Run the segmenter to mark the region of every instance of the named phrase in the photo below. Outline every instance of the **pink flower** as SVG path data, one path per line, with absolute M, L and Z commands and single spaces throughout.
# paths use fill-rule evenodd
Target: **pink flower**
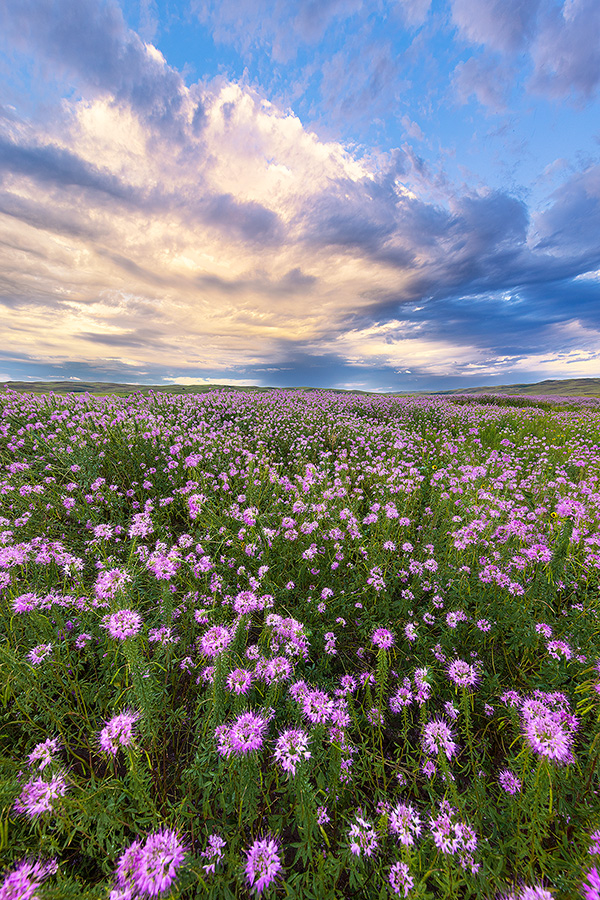
M 296 774 L 296 767 L 301 760 L 310 758 L 311 754 L 308 748 L 309 737 L 305 732 L 299 729 L 290 729 L 283 732 L 277 740 L 274 755 L 275 759 L 281 766 L 283 770 L 294 775 Z
M 280 848 L 278 842 L 269 836 L 255 841 L 246 852 L 246 865 L 245 869 L 246 877 L 250 886 L 258 896 L 271 885 L 283 867 L 279 855 Z
M 14 802 L 14 808 L 17 813 L 24 813 L 30 818 L 34 818 L 43 813 L 53 810 L 53 800 L 67 792 L 67 786 L 64 774 L 58 773 L 48 783 L 42 779 L 32 780 L 25 784 L 18 799 Z
M 433 719 L 423 725 L 422 742 L 423 749 L 430 755 L 436 756 L 442 751 L 448 760 L 456 753 L 457 746 L 452 739 L 453 735 L 451 730 L 447 723 L 440 719 Z
M 140 631 L 142 624 L 142 617 L 136 612 L 129 609 L 122 609 L 111 615 L 105 617 L 102 621 L 102 627 L 107 628 L 111 637 L 118 640 L 124 640 L 136 634 Z
M 390 630 L 383 628 L 379 628 L 374 631 L 371 640 L 373 645 L 381 649 L 388 649 L 393 645 L 395 640 L 394 635 Z
M 422 831 L 421 820 L 417 812 L 411 804 L 398 803 L 390 812 L 389 817 L 389 828 L 392 833 L 396 834 L 400 843 L 406 846 L 413 845 L 416 837 L 419 837 Z
M 212 658 L 218 656 L 221 652 L 227 648 L 233 639 L 233 635 L 231 634 L 230 630 L 223 626 L 217 625 L 208 629 L 202 637 L 200 644 L 200 652 L 204 655 Z
M 350 841 L 350 849 L 353 854 L 359 857 L 363 855 L 371 857 L 373 853 L 378 847 L 378 841 L 376 832 L 372 824 L 361 817 L 357 815 L 355 822 L 351 825 L 349 833 Z
M 475 668 L 466 662 L 460 659 L 456 659 L 447 665 L 447 670 L 448 676 L 453 683 L 460 687 L 467 688 L 473 687 L 479 682 L 480 677 Z
M 244 755 L 262 748 L 265 734 L 268 727 L 268 720 L 261 715 L 251 712 L 244 712 L 237 717 L 231 725 L 220 725 L 215 731 L 218 752 L 228 758 L 233 755 Z
M 100 733 L 99 738 L 100 745 L 103 751 L 115 756 L 120 746 L 126 747 L 131 746 L 133 739 L 133 726 L 140 719 L 140 714 L 132 711 L 124 711 L 108 721 Z
M 582 885 L 583 895 L 586 900 L 600 900 L 600 874 L 597 869 L 594 867 L 586 873 L 586 880 Z

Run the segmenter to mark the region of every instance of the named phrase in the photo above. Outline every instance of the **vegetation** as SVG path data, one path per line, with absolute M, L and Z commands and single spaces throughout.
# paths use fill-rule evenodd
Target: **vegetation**
M 7 389 L 0 399 L 0 865 L 0 898 L 83 898 L 319 898 L 512 898 L 538 900 L 598 897 L 600 716 L 599 529 L 600 424 L 597 405 L 506 404 L 300 391 L 209 391 L 190 397 L 154 392 L 124 398 L 21 394 Z

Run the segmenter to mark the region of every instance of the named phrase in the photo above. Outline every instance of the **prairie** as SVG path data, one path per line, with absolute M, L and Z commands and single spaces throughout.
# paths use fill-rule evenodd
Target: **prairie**
M 0 396 L 0 898 L 245 898 L 509 898 L 523 900 L 598 898 L 600 837 L 599 767 L 600 743 L 600 400 L 575 398 L 399 397 L 308 391 L 218 389 L 183 395 L 153 392 L 111 397 L 3 392 Z

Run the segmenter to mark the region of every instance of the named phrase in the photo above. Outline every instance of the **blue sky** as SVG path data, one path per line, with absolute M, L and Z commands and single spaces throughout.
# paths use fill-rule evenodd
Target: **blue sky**
M 283 386 L 304 385 L 381 391 L 438 389 L 600 375 L 600 4 L 595 0 L 266 0 L 0 0 L 0 380 L 74 379 L 147 383 L 210 382 Z

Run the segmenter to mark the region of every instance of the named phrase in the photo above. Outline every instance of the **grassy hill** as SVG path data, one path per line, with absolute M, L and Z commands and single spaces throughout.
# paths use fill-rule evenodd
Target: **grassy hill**
M 577 379 L 550 379 L 535 383 L 523 383 L 508 385 L 466 388 L 434 392 L 438 394 L 450 395 L 455 394 L 478 394 L 485 393 L 494 394 L 546 396 L 585 396 L 596 397 L 600 396 L 600 378 L 581 378 Z
M 59 394 L 78 393 L 87 393 L 98 396 L 116 395 L 127 396 L 136 393 L 148 394 L 153 391 L 174 394 L 195 394 L 217 389 L 232 390 L 234 386 L 218 383 L 206 385 L 191 384 L 187 385 L 145 385 L 103 382 L 63 381 L 38 381 L 34 382 L 10 381 L 3 386 L 14 391 L 41 394 L 52 392 Z M 476 395 L 480 394 L 540 396 L 575 396 L 600 397 L 600 378 L 582 378 L 578 379 L 551 379 L 531 384 L 525 383 L 508 385 L 473 387 L 431 392 L 396 392 L 406 396 L 411 393 L 445 395 Z M 252 391 L 262 391 L 271 389 L 267 387 L 245 386 L 235 386 L 235 390 Z M 310 387 L 297 387 L 292 390 L 317 390 Z M 363 391 L 351 391 L 360 394 L 370 393 Z M 339 393 L 349 393 L 340 389 Z

